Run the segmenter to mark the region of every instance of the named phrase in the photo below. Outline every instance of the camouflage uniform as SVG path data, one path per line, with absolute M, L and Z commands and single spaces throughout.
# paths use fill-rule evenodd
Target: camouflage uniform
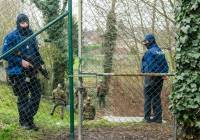
M 50 114 L 53 115 L 55 111 L 55 109 L 59 106 L 61 106 L 61 119 L 63 119 L 64 115 L 64 108 L 66 107 L 67 103 L 67 93 L 65 93 L 62 89 L 62 87 L 59 83 L 57 88 L 53 90 L 53 95 L 52 93 L 54 105 Z
M 75 109 L 78 109 L 78 88 L 75 88 L 75 93 L 74 91 L 75 99 Z
M 105 99 L 106 97 L 106 88 L 104 84 L 103 83 L 102 81 L 100 85 L 98 85 L 97 89 L 97 93 L 98 103 L 100 108 L 104 108 L 106 103 Z
M 92 99 L 88 98 L 85 105 L 84 104 L 83 111 L 83 119 L 86 120 L 94 120 L 95 119 L 96 111 L 95 107 L 92 105 L 91 104 L 91 100 Z
M 79 89 L 77 88 L 75 88 L 75 94 L 74 92 L 75 98 L 75 109 L 78 109 L 78 100 L 79 102 L 78 95 Z M 84 86 L 82 89 L 83 101 L 87 98 L 87 90 Z

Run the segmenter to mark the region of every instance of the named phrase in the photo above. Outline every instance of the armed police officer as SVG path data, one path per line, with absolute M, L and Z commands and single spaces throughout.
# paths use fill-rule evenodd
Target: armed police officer
M 9 55 L 4 58 L 8 63 L 7 72 L 9 79 L 13 89 L 14 95 L 17 96 L 17 104 L 19 116 L 19 122 L 22 128 L 29 129 L 38 130 L 38 128 L 34 122 L 34 117 L 38 110 L 40 102 L 41 96 L 41 85 L 39 80 L 37 77 L 39 71 L 48 79 L 48 74 L 44 66 L 44 63 L 40 55 L 37 41 L 35 37 L 26 42 L 13 52 Z M 33 34 L 33 32 L 29 25 L 29 18 L 24 14 L 18 14 L 16 24 L 17 24 L 17 28 L 6 36 L 4 40 L 3 49 L 2 53 L 5 53 L 27 38 Z
M 163 85 L 163 80 L 167 79 L 166 76 L 145 76 L 144 83 L 144 118 L 145 122 L 149 123 L 151 122 L 162 123 L 162 115 L 161 96 L 160 98 Z M 159 47 L 156 42 L 156 40 L 153 34 L 147 34 L 143 42 L 143 45 L 146 46 L 147 50 L 143 57 L 142 62 L 141 72 L 144 73 L 167 73 L 168 71 L 168 65 L 166 60 L 165 55 L 161 49 Z M 151 110 L 153 110 L 153 116 L 151 116 Z

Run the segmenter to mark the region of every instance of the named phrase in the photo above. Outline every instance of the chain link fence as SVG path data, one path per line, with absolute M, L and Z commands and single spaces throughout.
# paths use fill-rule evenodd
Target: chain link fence
M 82 45 L 79 49 L 79 64 L 77 54 L 77 46 L 73 46 L 75 54 L 74 64 L 75 82 L 74 90 L 75 104 L 75 121 L 73 122 L 77 128 L 75 139 L 93 140 L 122 140 L 137 139 L 141 140 L 152 139 L 172 139 L 174 130 L 173 117 L 169 111 L 169 102 L 168 97 L 172 89 L 173 72 L 175 71 L 175 63 L 174 59 L 175 47 L 175 32 L 173 11 L 174 5 L 174 1 L 155 0 L 151 1 L 145 0 L 100 0 L 82 0 L 82 20 L 78 19 L 78 23 L 82 22 Z M 56 1 L 52 0 L 46 1 L 35 0 L 21 1 L 8 0 L 6 1 L 0 1 L 0 27 L 1 25 L 0 36 L 1 52 L 7 53 L 0 62 L 0 138 L 5 139 L 68 139 L 68 131 L 70 122 L 69 113 L 69 85 L 67 81 L 69 73 L 67 65 L 68 64 L 67 53 L 67 21 L 60 18 L 58 22 L 47 29 L 37 37 L 32 35 L 63 13 L 66 9 L 67 1 L 63 0 Z M 73 44 L 77 44 L 77 26 L 74 20 L 73 33 Z M 151 35 L 144 37 L 149 32 L 154 34 L 156 39 Z M 18 44 L 18 47 L 8 53 L 7 52 Z M 29 40 L 23 43 L 29 36 L 33 36 Z M 77 16 L 76 11 L 74 16 Z
M 155 1 L 120 0 L 104 1 L 92 0 L 82 0 L 82 25 L 83 35 L 82 43 L 81 56 L 80 60 L 81 64 L 80 69 L 82 78 L 81 82 L 83 89 L 87 91 L 87 97 L 83 98 L 82 113 L 83 124 L 80 124 L 79 139 L 103 140 L 120 139 L 120 140 L 139 139 L 172 139 L 175 131 L 173 117 L 169 110 L 169 95 L 172 89 L 173 72 L 175 71 L 175 64 L 174 60 L 175 50 L 173 10 L 174 5 L 173 1 L 154 0 Z M 154 37 L 150 34 L 145 37 L 149 33 L 154 33 Z
M 68 21 L 63 19 L 68 13 L 63 14 L 66 9 L 66 2 L 61 6 L 56 2 L 48 3 L 47 7 L 41 7 L 43 3 L 39 3 L 39 1 L 22 1 L 8 0 L 6 1 L 0 1 L 0 24 L 1 28 L 0 33 L 1 38 L 0 41 L 1 46 L 0 77 L 0 139 L 9 140 L 13 139 L 17 140 L 28 139 L 64 139 L 68 138 L 67 134 L 70 122 L 69 115 L 68 87 L 66 85 L 68 79 L 66 74 L 67 72 L 66 68 L 67 62 L 64 60 L 68 58 L 66 51 L 67 45 L 67 27 L 63 23 Z M 61 9 L 51 9 L 51 4 L 56 5 Z M 45 30 L 46 32 L 41 34 L 37 31 L 41 31 Z M 65 30 L 63 32 L 59 31 L 60 28 Z M 56 35 L 61 33 L 63 37 Z M 56 17 L 59 22 L 55 23 Z M 49 16 L 52 12 L 55 15 Z M 40 34 L 38 37 L 35 33 Z M 54 24 L 50 21 L 54 20 Z M 48 29 L 45 27 L 50 26 Z

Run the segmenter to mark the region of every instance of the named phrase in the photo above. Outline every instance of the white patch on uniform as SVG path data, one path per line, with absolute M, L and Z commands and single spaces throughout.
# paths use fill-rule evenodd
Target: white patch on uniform
M 30 78 L 28 77 L 26 77 L 25 81 L 28 82 L 30 82 Z
M 156 51 L 155 53 L 159 55 L 163 55 L 164 53 L 161 51 Z
M 28 50 L 30 48 L 28 44 L 26 47 Z
M 4 43 L 5 46 L 8 45 L 8 41 L 6 39 Z

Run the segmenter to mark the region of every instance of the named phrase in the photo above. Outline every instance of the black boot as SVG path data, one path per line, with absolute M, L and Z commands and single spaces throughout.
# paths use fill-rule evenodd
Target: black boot
M 153 121 L 149 118 L 145 118 L 142 120 L 146 123 L 151 123 Z
M 154 117 L 151 121 L 155 123 L 162 123 L 162 119 L 158 118 L 160 119 L 155 118 Z
M 30 129 L 35 130 L 33 131 L 38 131 L 39 129 L 40 128 L 36 126 L 34 122 L 33 122 L 29 124 Z
M 20 127 L 23 129 L 27 130 L 31 130 L 31 128 L 29 124 L 27 123 L 22 123 L 24 124 L 20 123 Z

